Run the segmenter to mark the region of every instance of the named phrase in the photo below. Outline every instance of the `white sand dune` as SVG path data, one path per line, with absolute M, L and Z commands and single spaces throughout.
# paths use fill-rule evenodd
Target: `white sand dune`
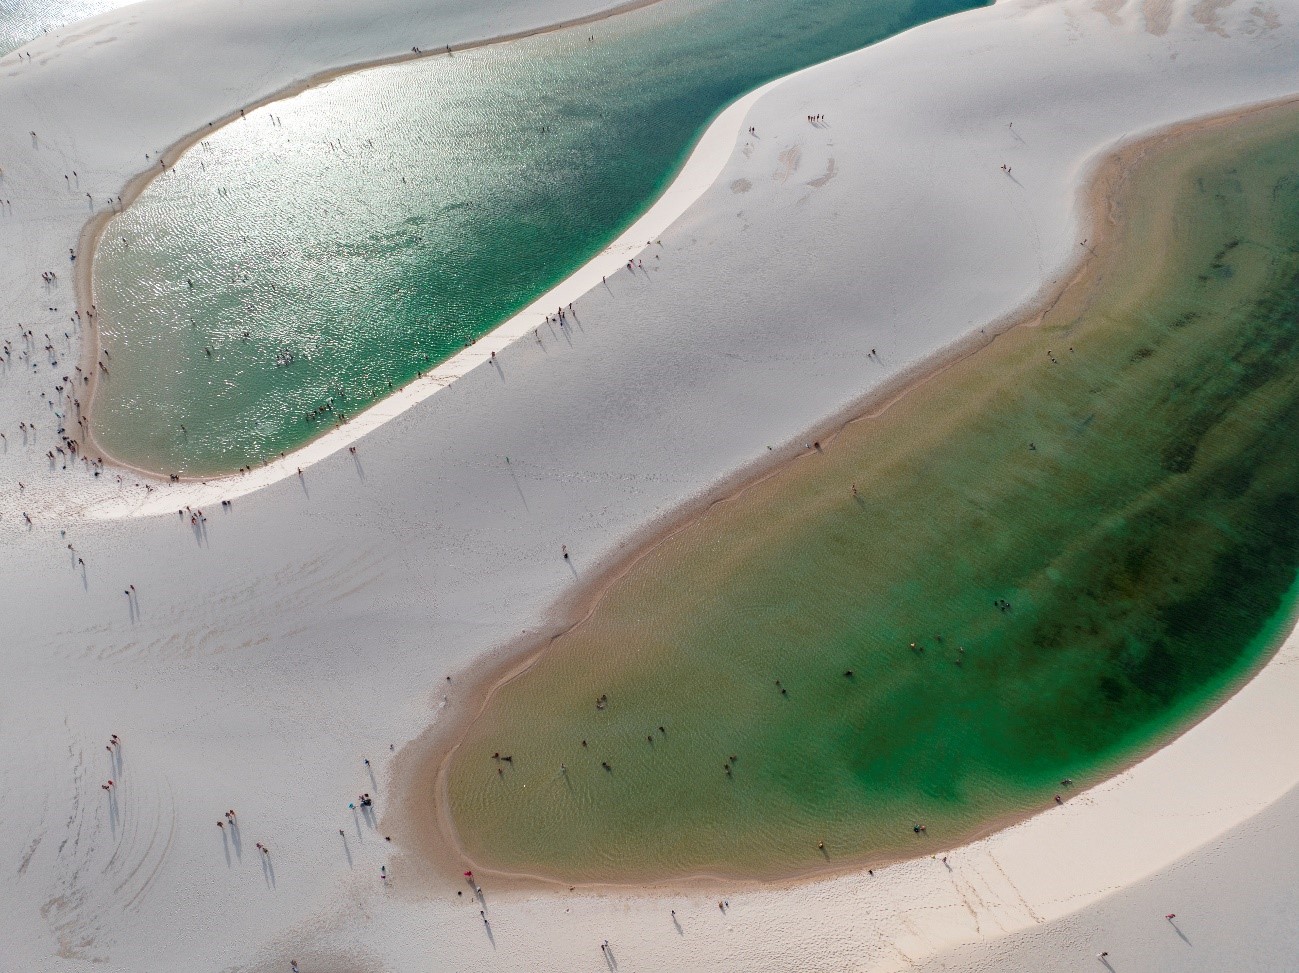
M 84 193 L 108 197 L 159 148 L 232 109 L 327 67 L 566 18 L 598 5 L 583 2 L 299 4 L 249 8 L 186 1 L 130 7 L 33 44 L 33 63 L 0 60 L 0 247 L 0 324 L 52 335 L 60 365 L 37 353 L 0 371 L 0 593 L 0 816 L 0 968 L 144 971 L 255 969 L 352 970 L 686 970 L 903 969 L 928 956 L 945 969 L 1027 968 L 1038 943 L 1060 970 L 1083 965 L 1112 940 L 1142 945 L 1141 969 L 1186 969 L 1186 944 L 1144 908 L 1186 876 L 1210 875 L 1236 847 L 1252 862 L 1270 832 L 1295 821 L 1294 798 L 1253 819 L 1299 780 L 1296 748 L 1270 745 L 1299 723 L 1295 640 L 1240 694 L 1176 743 L 1085 797 L 952 855 L 951 870 L 927 857 L 877 873 L 733 894 L 724 914 L 712 894 L 583 892 L 487 898 L 485 927 L 478 902 L 414 882 L 398 848 L 346 806 L 364 789 L 385 812 L 392 755 L 456 702 L 454 674 L 524 630 L 544 626 L 548 608 L 650 523 L 811 427 L 965 335 L 1003 317 L 1067 271 L 1078 248 L 1077 190 L 1093 161 L 1116 144 L 1162 125 L 1297 91 L 1295 3 L 1006 3 L 929 25 L 773 86 L 730 131 L 719 177 L 643 257 L 649 274 L 620 273 L 579 300 L 574 327 L 520 342 L 364 436 L 354 457 L 342 451 L 239 499 L 195 529 L 174 511 L 192 495 L 160 485 L 170 514 L 111 518 L 143 498 L 140 489 L 47 466 L 55 425 L 43 396 L 73 362 L 67 254 L 88 214 Z M 1186 932 L 1281 968 L 1286 936 L 1235 941 L 1222 921 L 1201 933 L 1188 913 Z M 943 950 L 1031 928 L 1034 940 Z M 239 842 L 215 824 L 229 807 L 239 810 Z M 122 764 L 110 768 L 107 734 L 123 735 Z M 1224 906 L 1201 890 L 1202 909 Z

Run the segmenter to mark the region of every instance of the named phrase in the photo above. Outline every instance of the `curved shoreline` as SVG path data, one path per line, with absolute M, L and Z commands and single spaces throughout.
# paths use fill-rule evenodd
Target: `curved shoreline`
M 164 174 L 183 154 L 206 137 L 258 109 L 328 83 L 340 77 L 359 72 L 499 45 L 599 22 L 655 4 L 661 0 L 626 0 L 599 12 L 538 27 L 443 47 L 430 51 L 419 50 L 327 69 L 296 81 L 240 107 L 175 140 L 157 155 L 161 166 L 143 170 L 128 178 L 117 197 L 120 201 L 116 209 L 98 210 L 83 226 L 77 237 L 78 263 L 73 275 L 76 309 L 83 313 L 84 326 L 79 363 L 91 378 L 85 415 L 93 418 L 99 376 L 97 367 L 100 345 L 97 315 L 87 313 L 94 307 L 94 260 L 100 239 L 112 219 L 126 210 L 156 178 Z M 123 462 L 102 448 L 93 435 L 93 421 L 85 432 L 87 451 L 92 449 L 108 464 L 166 484 L 168 474 Z M 496 327 L 485 338 L 508 325 L 548 297 L 567 281 L 562 281 L 526 309 Z M 210 477 L 181 478 L 180 482 L 191 483 L 233 478 L 240 475 L 235 471 Z M 376 405 L 398 398 L 417 380 L 390 396 L 380 399 L 353 419 L 359 418 Z M 311 445 L 336 434 L 333 429 L 287 454 L 297 455 Z M 438 369 L 461 360 L 468 348 L 424 375 L 429 380 Z M 340 441 L 332 452 L 354 440 Z M 624 233 L 607 250 L 623 241 Z M 407 408 L 426 396 L 411 400 Z M 290 475 L 285 471 L 275 480 Z
M 502 870 L 479 863 L 467 853 L 448 811 L 447 768 L 469 729 L 501 688 L 527 672 L 558 639 L 592 616 L 607 592 L 645 557 L 702 518 L 714 505 L 737 499 L 807 455 L 806 449 L 786 447 L 749 465 L 637 533 L 595 570 L 589 580 L 551 609 L 543 633 L 524 634 L 479 661 L 469 672 L 472 683 L 466 698 L 399 754 L 397 778 L 405 780 L 394 821 L 406 844 L 417 848 L 424 869 L 447 880 L 467 868 L 490 876 L 511 890 L 563 887 L 596 890 L 662 889 L 687 890 L 726 888 L 771 889 L 822 880 L 971 846 L 1056 807 L 1052 804 L 1026 812 L 1009 812 L 964 832 L 953 841 L 925 849 L 920 855 L 860 857 L 757 877 L 698 872 L 639 881 L 567 881 L 556 875 Z M 1082 168 L 1078 192 L 1086 239 L 1094 240 L 1057 284 L 1050 285 L 1023 305 L 935 355 L 806 433 L 828 444 L 849 425 L 884 416 L 895 403 L 991 345 L 1003 334 L 1040 324 L 1066 294 L 1092 277 L 1101 282 L 1106 264 L 1120 256 L 1113 251 L 1113 232 L 1123 213 L 1122 190 L 1130 175 L 1146 156 L 1206 130 L 1229 126 L 1259 114 L 1283 111 L 1299 104 L 1299 96 L 1290 96 L 1173 124 L 1104 149 Z M 1098 780 L 1072 795 L 1067 804 L 1110 783 L 1174 743 L 1215 714 L 1273 663 L 1287 641 L 1299 633 L 1291 606 L 1291 620 L 1274 643 L 1250 668 L 1233 679 L 1195 719 L 1158 735 L 1129 757 L 1112 763 Z M 1083 290 L 1082 308 L 1091 303 L 1095 287 Z M 422 805 L 432 796 L 434 809 Z

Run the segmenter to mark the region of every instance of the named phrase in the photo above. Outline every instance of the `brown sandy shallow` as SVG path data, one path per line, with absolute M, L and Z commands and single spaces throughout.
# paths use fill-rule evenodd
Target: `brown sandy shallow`
M 528 631 L 492 652 L 431 695 L 448 699 L 428 731 L 402 748 L 393 765 L 394 792 L 382 823 L 400 847 L 406 873 L 421 876 L 421 890 L 442 889 L 465 882 L 464 873 L 471 870 L 477 880 L 488 876 L 495 892 L 527 893 L 540 890 L 707 891 L 784 887 L 879 867 L 920 856 L 860 856 L 794 870 L 784 867 L 758 879 L 703 872 L 651 882 L 569 882 L 558 876 L 492 869 L 476 862 L 463 847 L 449 811 L 446 768 L 471 724 L 486 708 L 499 688 L 528 671 L 549 647 L 594 614 L 605 594 L 654 549 L 701 519 L 714 505 L 741 501 L 749 488 L 790 470 L 809 455 L 809 450 L 789 444 L 749 465 L 627 539 L 569 594 L 557 603 L 537 631 Z M 797 442 L 816 439 L 824 450 L 833 446 L 838 433 L 856 422 L 889 420 L 891 407 L 960 363 L 973 359 L 1015 328 L 1039 326 L 1053 311 L 1075 316 L 1088 310 L 1122 252 L 1114 244 L 1114 230 L 1125 222 L 1129 177 L 1147 158 L 1173 151 L 1191 139 L 1253 119 L 1265 120 L 1299 108 L 1299 96 L 1288 97 L 1178 124 L 1120 146 L 1093 163 L 1079 190 L 1086 244 L 1058 282 L 1049 284 L 1027 303 L 915 366 L 798 437 Z M 1090 785 L 1096 787 L 1163 748 L 1210 715 L 1269 662 L 1281 642 L 1194 721 L 1160 737 Z M 964 831 L 950 841 L 925 850 L 935 856 L 978 840 L 1055 806 L 1050 803 L 1037 811 L 1006 813 Z M 1170 195 L 1162 201 L 1170 210 L 1176 199 Z
M 200 141 L 227 125 L 264 106 L 296 95 L 347 74 L 422 59 L 449 55 L 446 45 L 435 50 L 405 53 L 326 70 L 294 82 L 237 109 L 178 139 L 156 157 L 162 165 L 146 169 L 129 178 L 118 195 L 121 201 L 117 207 L 97 212 L 86 222 L 78 236 L 77 252 L 79 257 L 73 277 L 76 306 L 82 315 L 83 327 L 79 365 L 90 378 L 83 436 L 83 455 L 94 455 L 107 464 L 155 481 L 166 481 L 166 473 L 127 464 L 104 450 L 93 434 L 94 403 L 99 382 L 100 337 L 94 297 L 94 261 L 98 244 L 110 221 L 137 200 L 151 182 L 176 163 L 179 157 Z M 602 11 L 538 27 L 449 46 L 451 54 L 525 39 L 579 26 L 597 23 L 660 2 L 656 0 L 626 0 Z M 181 477 L 182 482 L 201 482 L 238 476 L 237 470 L 216 476 L 202 477 Z

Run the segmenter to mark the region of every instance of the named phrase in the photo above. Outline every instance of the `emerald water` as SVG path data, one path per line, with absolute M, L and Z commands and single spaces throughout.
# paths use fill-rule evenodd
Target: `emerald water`
M 610 242 L 655 199 L 710 119 L 736 97 L 770 79 L 870 43 L 930 18 L 980 4 L 975 0 L 667 0 L 599 23 L 476 50 L 356 73 L 263 109 L 217 132 L 190 151 L 108 227 L 94 266 L 103 345 L 112 353 L 111 376 L 96 393 L 92 427 L 101 445 L 119 459 L 159 471 L 197 475 L 231 471 L 304 442 L 454 353 L 535 299 Z
M 930 853 L 1001 819 L 1065 798 L 1202 714 L 1263 660 L 1291 619 L 1299 551 L 1299 115 L 1290 110 L 1192 135 L 1144 162 L 1122 192 L 1127 217 L 1086 281 L 1074 284 L 1040 327 L 1017 329 L 898 402 L 880 421 L 863 421 L 666 541 L 608 589 L 592 615 L 493 695 L 446 766 L 450 816 L 475 864 L 573 879 L 664 878 L 697 873 L 766 877 L 838 862 Z

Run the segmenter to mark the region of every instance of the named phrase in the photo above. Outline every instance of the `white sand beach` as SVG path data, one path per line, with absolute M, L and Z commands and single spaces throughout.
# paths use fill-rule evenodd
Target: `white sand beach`
M 45 36 L 0 64 L 0 302 L 0 333 L 15 349 L 0 375 L 1 781 L 0 968 L 62 971 L 285 970 L 515 970 L 1062 969 L 1088 968 L 1103 949 L 1114 969 L 1283 968 L 1293 952 L 1294 883 L 1288 881 L 1299 757 L 1281 742 L 1299 722 L 1297 637 L 1242 691 L 1173 744 L 1083 797 L 950 855 L 949 867 L 927 857 L 876 872 L 726 894 L 657 890 L 485 894 L 485 904 L 423 879 L 389 804 L 401 751 L 455 708 L 459 675 L 523 632 L 544 628 L 559 601 L 661 519 L 752 465 L 797 452 L 804 433 L 972 334 L 1003 321 L 1076 268 L 1083 220 L 1079 192 L 1098 160 L 1122 143 L 1178 122 L 1298 93 L 1296 3 L 1010 1 L 931 24 L 782 81 L 721 118 L 656 217 L 628 239 L 655 238 L 643 275 L 590 268 L 559 299 L 576 301 L 576 326 L 532 340 L 486 339 L 428 389 L 416 387 L 259 477 L 174 487 L 48 463 L 57 425 L 46 399 L 78 354 L 69 253 L 97 202 L 117 193 L 161 149 L 238 108 L 343 65 L 542 26 L 599 9 L 596 0 L 243 5 L 148 1 Z M 377 823 L 347 809 L 362 790 L 376 795 Z M 207 520 L 192 527 L 184 506 L 202 505 Z M 216 823 L 237 808 L 237 835 Z M 20 326 L 38 339 L 25 361 Z M 124 742 L 110 767 L 110 733 Z

